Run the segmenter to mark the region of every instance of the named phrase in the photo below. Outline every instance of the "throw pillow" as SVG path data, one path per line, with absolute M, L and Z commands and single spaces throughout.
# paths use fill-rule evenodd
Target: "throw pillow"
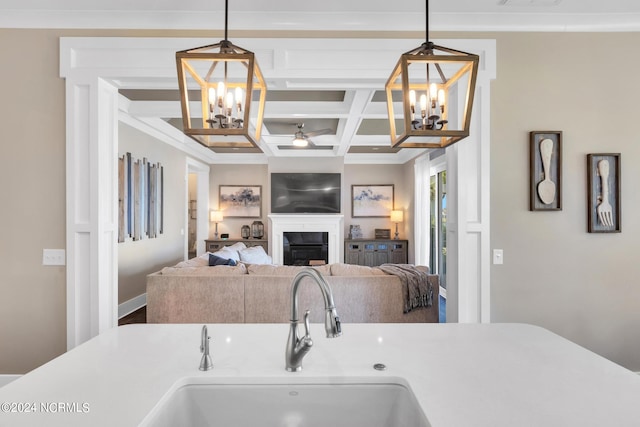
M 254 246 L 243 249 L 239 251 L 240 260 L 247 263 L 256 264 L 272 264 L 272 259 L 264 250 L 262 246 Z
M 247 246 L 242 242 L 237 242 L 229 246 L 224 246 L 227 248 L 237 251 L 239 251 L 246 248 Z
M 209 259 L 209 266 L 224 265 L 236 266 L 236 261 L 232 259 L 227 259 L 217 256 L 213 254 L 210 254 Z
M 240 260 L 239 254 L 236 250 L 232 249 L 226 246 L 221 249 L 213 253 L 213 255 L 215 255 L 221 258 L 228 259 L 232 259 L 236 262 Z

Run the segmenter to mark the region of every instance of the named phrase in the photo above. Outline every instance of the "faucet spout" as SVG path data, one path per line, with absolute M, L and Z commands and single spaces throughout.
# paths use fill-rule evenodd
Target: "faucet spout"
M 210 337 L 208 335 L 208 330 L 206 325 L 203 325 L 201 332 L 201 341 L 200 350 L 203 355 L 200 364 L 199 369 L 203 371 L 207 371 L 213 369 L 213 363 L 210 355 L 209 344 Z
M 290 329 L 285 354 L 286 370 L 292 372 L 300 371 L 302 368 L 302 360 L 309 351 L 313 343 L 310 336 L 309 325 L 309 310 L 306 311 L 304 318 L 305 335 L 301 338 L 298 335 L 298 289 L 301 282 L 304 277 L 309 277 L 319 286 L 324 300 L 325 310 L 325 326 L 326 336 L 329 338 L 339 337 L 342 333 L 340 320 L 336 310 L 331 289 L 327 282 L 324 279 L 315 269 L 307 268 L 299 272 L 293 279 L 291 290 L 291 310 Z

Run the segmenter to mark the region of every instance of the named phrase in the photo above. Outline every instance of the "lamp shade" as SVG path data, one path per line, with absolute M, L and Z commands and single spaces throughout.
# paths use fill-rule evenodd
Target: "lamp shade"
M 210 212 L 210 222 L 218 223 L 222 222 L 224 218 L 223 213 L 222 211 L 217 210 L 213 210 L 211 211 Z
M 403 211 L 401 210 L 392 210 L 390 216 L 390 221 L 393 223 L 399 223 L 403 222 Z

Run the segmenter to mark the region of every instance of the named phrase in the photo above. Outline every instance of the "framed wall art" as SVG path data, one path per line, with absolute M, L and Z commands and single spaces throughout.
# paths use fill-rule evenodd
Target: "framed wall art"
M 118 236 L 118 243 L 123 242 L 130 238 L 136 241 L 146 238 L 154 238 L 164 233 L 164 167 L 159 163 L 150 163 L 146 158 L 140 159 L 133 159 L 131 153 L 127 153 L 118 159 L 118 173 L 119 179 L 118 188 L 119 206 L 118 219 L 119 223 Z
M 352 209 L 352 217 L 390 217 L 390 214 L 394 207 L 394 184 L 388 184 L 386 185 L 352 185 L 351 199 Z
M 258 185 L 219 185 L 219 210 L 223 211 L 224 217 L 251 218 L 261 218 L 261 209 L 262 201 L 261 190 L 262 186 Z
M 532 131 L 530 134 L 530 211 L 545 211 L 562 210 L 562 131 Z
M 603 153 L 601 154 L 587 154 L 588 212 L 588 232 L 593 233 L 602 233 L 621 232 L 620 168 L 620 153 Z

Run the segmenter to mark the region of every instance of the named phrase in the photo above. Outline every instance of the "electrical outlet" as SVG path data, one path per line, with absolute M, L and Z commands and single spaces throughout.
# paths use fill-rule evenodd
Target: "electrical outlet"
M 501 249 L 494 249 L 493 252 L 493 264 L 498 265 L 504 264 L 503 263 L 503 250 Z
M 53 265 L 64 266 L 66 263 L 66 255 L 64 249 L 43 249 L 43 258 L 42 265 Z

